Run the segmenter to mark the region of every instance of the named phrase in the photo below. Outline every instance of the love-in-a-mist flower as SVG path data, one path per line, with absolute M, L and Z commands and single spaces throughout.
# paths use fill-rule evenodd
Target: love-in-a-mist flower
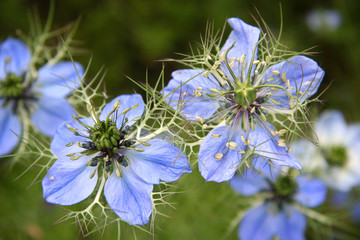
M 191 120 L 204 123 L 219 122 L 216 128 L 211 131 L 201 144 L 199 154 L 199 168 L 203 177 L 207 180 L 219 182 L 229 180 L 234 174 L 244 156 L 251 156 L 244 153 L 248 150 L 279 166 L 288 166 L 300 169 L 299 163 L 289 152 L 285 139 L 281 138 L 287 131 L 283 129 L 277 129 L 270 123 L 282 123 L 286 118 L 296 125 L 296 120 L 293 116 L 294 112 L 303 109 L 307 102 L 308 98 L 316 92 L 323 77 L 324 72 L 316 62 L 304 56 L 295 56 L 283 61 L 284 57 L 275 56 L 273 51 L 263 47 L 258 55 L 259 46 L 266 41 L 264 37 L 260 38 L 260 29 L 249 25 L 237 18 L 230 18 L 228 21 L 233 30 L 223 46 L 216 54 L 204 56 L 202 64 L 208 68 L 180 70 L 174 72 L 168 86 L 164 88 L 163 93 L 171 106 L 176 109 L 181 109 L 183 116 Z
M 270 240 L 277 236 L 281 240 L 300 240 L 305 239 L 304 234 L 307 220 L 301 209 L 305 207 L 312 208 L 321 205 L 326 197 L 326 186 L 321 180 L 312 178 L 305 175 L 300 175 L 294 179 L 288 175 L 285 175 L 278 170 L 272 167 L 267 163 L 263 161 L 260 171 L 249 170 L 249 168 L 243 176 L 236 175 L 230 180 L 230 184 L 235 191 L 240 194 L 246 196 L 253 196 L 257 195 L 261 199 L 260 204 L 253 207 L 246 212 L 239 225 L 238 235 L 241 240 Z
M 69 121 L 74 111 L 65 99 L 67 95 L 73 91 L 79 81 L 79 76 L 83 76 L 83 69 L 81 65 L 77 63 L 67 62 L 62 62 L 52 65 L 44 65 L 37 71 L 34 69 L 30 69 L 32 59 L 30 49 L 21 41 L 13 38 L 9 38 L 0 44 L 0 147 L 0 155 L 5 155 L 12 151 L 19 141 L 19 137 L 22 133 L 22 125 L 30 115 L 32 122 L 40 132 L 48 136 L 52 136 L 55 132 L 58 126 L 64 121 Z
M 177 180 L 184 173 L 191 172 L 187 159 L 180 150 L 165 140 L 137 138 L 133 128 L 136 122 L 143 114 L 145 107 L 140 95 L 134 94 L 132 95 L 122 95 L 114 99 L 103 108 L 101 113 L 98 117 L 94 111 L 90 109 L 92 117 L 79 119 L 61 125 L 57 131 L 51 144 L 51 149 L 58 159 L 50 169 L 42 182 L 43 190 L 43 195 L 47 202 L 62 205 L 71 205 L 86 199 L 94 190 L 99 178 L 101 180 L 99 191 L 103 190 L 107 202 L 111 209 L 123 220 L 129 223 L 139 225 L 146 225 L 152 212 L 152 203 L 151 194 L 154 184 L 159 184 L 160 181 L 169 182 Z
M 319 146 L 316 146 L 303 140 L 299 140 L 293 144 L 294 153 L 295 155 L 307 170 L 312 172 L 325 181 L 328 187 L 340 191 L 348 191 L 353 187 L 360 184 L 360 124 L 347 124 L 341 112 L 336 110 L 322 112 L 314 126 L 319 142 Z
M 317 9 L 311 11 L 307 13 L 306 18 L 306 22 L 310 30 L 317 33 L 320 32 L 334 31 L 338 29 L 341 26 L 342 22 L 342 16 L 340 12 L 336 10 L 330 9 Z
M 359 186 L 353 188 L 349 191 L 336 191 L 332 192 L 332 194 L 330 200 L 331 205 L 338 210 L 345 210 L 349 215 L 352 221 L 356 223 L 360 223 L 360 204 L 359 200 L 360 194 L 360 190 Z

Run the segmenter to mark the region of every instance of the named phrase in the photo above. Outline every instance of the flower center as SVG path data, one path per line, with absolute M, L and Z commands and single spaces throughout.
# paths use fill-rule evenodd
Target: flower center
M 12 73 L 13 74 L 8 74 L 7 73 L 6 78 L 4 81 L 0 81 L 0 95 L 1 99 L 3 97 L 8 99 L 13 98 L 19 98 L 23 97 L 25 88 L 24 87 L 23 82 L 23 78 Z
M 104 153 L 107 155 L 112 156 L 116 153 L 118 153 L 121 148 L 131 147 L 136 142 L 132 140 L 129 140 L 125 138 L 128 132 L 130 127 L 126 125 L 123 129 L 117 130 L 116 123 L 108 119 L 108 120 L 104 121 L 100 121 L 100 124 L 96 123 L 90 130 L 89 138 L 91 141 L 82 143 L 82 147 L 91 150 L 95 149 Z
M 255 90 L 252 86 L 249 81 L 247 81 L 244 83 L 239 82 L 236 84 L 235 95 L 235 102 L 244 109 L 247 109 L 256 99 L 256 94 Z
M 333 166 L 337 166 L 341 167 L 344 166 L 347 161 L 347 152 L 345 147 L 341 146 L 335 146 L 333 147 L 326 151 L 326 149 L 324 152 L 326 161 L 327 161 L 329 165 Z
M 287 176 L 279 176 L 276 182 L 274 183 L 273 188 L 274 193 L 276 198 L 278 198 L 281 200 L 290 201 L 294 195 L 297 189 L 297 184 L 291 177 Z

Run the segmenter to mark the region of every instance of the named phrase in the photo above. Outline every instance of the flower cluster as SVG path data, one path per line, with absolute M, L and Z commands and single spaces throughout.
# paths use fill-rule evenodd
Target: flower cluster
M 232 31 L 224 44 L 217 40 L 205 45 L 204 54 L 183 61 L 192 68 L 174 71 L 168 85 L 158 92 L 159 82 L 155 88 L 143 86 L 147 94 L 146 102 L 140 94 L 121 95 L 106 103 L 107 94 L 98 92 L 100 84 L 93 87 L 100 73 L 89 82 L 81 65 L 73 61 L 37 61 L 30 49 L 20 40 L 8 38 L 0 46 L 0 155 L 9 154 L 18 143 L 18 136 L 24 136 L 30 120 L 39 132 L 52 137 L 51 143 L 46 150 L 51 153 L 50 160 L 43 166 L 48 171 L 42 180 L 43 196 L 48 203 L 66 206 L 90 202 L 85 209 L 68 213 L 87 228 L 90 223 L 97 225 L 100 218 L 106 227 L 110 218 L 115 222 L 123 221 L 131 225 L 144 226 L 156 216 L 158 204 L 166 204 L 165 197 L 170 183 L 178 180 L 183 174 L 192 172 L 190 160 L 195 159 L 202 177 L 207 181 L 221 182 L 228 181 L 237 193 L 255 200 L 240 222 L 238 236 L 242 239 L 304 239 L 308 210 L 323 203 L 326 197 L 327 188 L 323 182 L 306 173 L 318 175 L 329 187 L 344 191 L 349 189 L 360 182 L 360 161 L 359 157 L 360 129 L 358 125 L 347 126 L 340 112 L 328 112 L 323 114 L 315 125 L 320 145 L 320 149 L 301 139 L 293 146 L 295 154 L 291 152 L 288 144 L 292 136 L 304 133 L 302 126 L 308 124 L 308 107 L 324 76 L 324 71 L 315 61 L 301 54 L 278 48 L 280 44 L 264 31 L 248 24 L 237 18 L 228 19 Z M 75 91 L 70 101 L 66 97 Z M 49 156 L 40 152 L 40 158 Z M 192 137 L 187 140 L 182 134 Z M 267 48 L 271 40 L 273 47 Z

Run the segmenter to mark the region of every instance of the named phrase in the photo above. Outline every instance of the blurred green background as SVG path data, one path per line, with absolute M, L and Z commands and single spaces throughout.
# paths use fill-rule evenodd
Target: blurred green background
M 216 29 L 222 27 L 228 17 L 238 17 L 250 24 L 255 25 L 252 15 L 259 19 L 256 8 L 275 34 L 280 28 L 280 6 L 278 0 L 197 0 L 134 0 L 130 1 L 100 0 L 57 0 L 55 6 L 54 29 L 65 25 L 81 17 L 80 24 L 75 38 L 81 41 L 81 48 L 89 50 L 88 54 L 75 56 L 75 60 L 79 61 L 86 66 L 91 55 L 93 59 L 89 75 L 94 75 L 103 65 L 108 72 L 105 79 L 106 90 L 111 99 L 118 95 L 140 90 L 127 80 L 126 75 L 139 82 L 144 82 L 147 70 L 152 83 L 156 81 L 162 69 L 162 64 L 156 60 L 167 58 L 178 58 L 177 53 L 190 53 L 189 43 L 193 45 L 200 40 L 200 34 L 205 32 L 207 21 L 213 21 Z M 300 51 L 314 46 L 317 53 L 313 57 L 326 72 L 325 78 L 320 89 L 330 88 L 322 95 L 323 105 L 319 104 L 313 107 L 319 110 L 333 108 L 342 110 L 348 121 L 360 121 L 360 108 L 357 104 L 360 100 L 359 88 L 360 84 L 360 0 L 303 0 L 301 1 L 281 1 L 284 24 L 282 42 L 291 49 Z M 194 174 L 184 176 L 179 182 L 180 187 L 187 192 L 171 198 L 178 210 L 168 208 L 163 210 L 170 218 L 158 216 L 154 239 L 237 239 L 237 226 L 228 237 L 225 233 L 242 204 L 241 200 L 226 184 L 205 183 L 196 169 Z M 30 172 L 15 182 L 14 179 L 25 169 L 26 165 L 18 164 L 10 172 L 3 161 L 0 176 L 0 239 L 77 239 L 81 238 L 78 228 L 70 222 L 52 224 L 64 214 L 62 208 L 46 204 L 42 197 L 41 183 L 28 187 L 34 176 Z M 0 42 L 8 36 L 16 37 L 16 30 L 20 29 L 25 33 L 29 32 L 28 13 L 37 8 L 41 19 L 45 22 L 49 7 L 49 1 L 41 0 L 0 0 Z M 311 31 L 306 23 L 306 15 L 313 9 L 335 9 L 342 15 L 342 24 L 336 31 Z M 175 63 L 166 63 L 165 75 L 168 82 L 172 71 L 184 67 Z M 112 226 L 105 230 L 103 239 L 115 239 L 117 228 Z M 133 239 L 132 229 L 122 224 L 122 239 Z M 138 239 L 151 239 L 154 237 L 138 232 Z M 101 234 L 96 234 L 89 239 L 99 239 Z M 227 26 L 225 36 L 231 31 Z

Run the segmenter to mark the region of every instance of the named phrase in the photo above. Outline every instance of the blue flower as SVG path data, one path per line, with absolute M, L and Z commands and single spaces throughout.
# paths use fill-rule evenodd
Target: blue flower
M 325 182 L 329 188 L 340 191 L 348 191 L 353 187 L 360 184 L 360 123 L 347 124 L 342 113 L 336 110 L 329 110 L 322 113 L 314 125 L 314 129 L 317 135 L 319 142 L 319 147 L 303 140 L 298 140 L 293 144 L 294 154 L 306 169 L 307 172 L 312 172 L 315 174 Z
M 243 176 L 236 175 L 230 180 L 230 184 L 236 192 L 242 195 L 249 196 L 263 193 L 266 197 L 263 203 L 248 210 L 240 223 L 238 233 L 239 238 L 243 240 L 251 239 L 252 240 L 263 240 L 272 239 L 277 236 L 283 240 L 298 240 L 305 239 L 304 234 L 306 226 L 306 216 L 300 211 L 300 205 L 311 208 L 318 206 L 323 203 L 326 197 L 326 186 L 322 181 L 303 175 L 293 179 L 289 176 L 282 175 L 277 169 L 271 167 L 267 162 L 262 164 L 260 172 L 249 171 Z
M 17 144 L 22 133 L 22 124 L 27 116 L 25 115 L 30 115 L 33 124 L 37 127 L 39 131 L 48 136 L 52 136 L 55 132 L 57 128 L 62 122 L 71 120 L 71 116 L 74 112 L 70 105 L 66 101 L 65 97 L 77 87 L 79 80 L 78 74 L 83 77 L 83 69 L 81 65 L 77 63 L 67 62 L 61 62 L 54 65 L 43 65 L 35 75 L 35 69 L 30 69 L 31 61 L 31 53 L 27 46 L 18 39 L 9 38 L 0 44 L 0 146 L 0 155 L 4 155 L 10 153 Z M 74 63 L 76 67 L 75 71 Z
M 345 191 L 347 192 L 339 191 L 333 192 L 330 199 L 331 199 L 331 203 L 333 207 L 334 207 L 338 210 L 346 210 L 349 214 L 354 223 L 360 223 L 360 203 L 359 201 L 360 191 L 359 187 L 355 187 L 350 191 Z
M 179 149 L 166 141 L 159 139 L 153 139 L 143 142 L 141 137 L 137 139 L 132 128 L 134 124 L 143 114 L 145 107 L 140 95 L 134 94 L 132 95 L 122 95 L 114 99 L 104 107 L 99 117 L 92 111 L 92 118 L 76 119 L 59 127 L 52 141 L 51 150 L 58 158 L 45 177 L 42 182 L 43 190 L 43 195 L 47 202 L 62 205 L 72 205 L 85 199 L 93 192 L 98 180 L 98 174 L 102 180 L 107 179 L 104 188 L 104 195 L 109 206 L 121 219 L 129 223 L 139 225 L 146 225 L 152 212 L 152 205 L 151 194 L 154 184 L 159 184 L 160 181 L 169 182 L 177 180 L 184 173 L 191 172 L 187 159 Z
M 318 32 L 331 32 L 336 30 L 341 26 L 342 22 L 342 16 L 340 12 L 336 10 L 326 9 L 321 10 L 319 9 L 315 9 L 317 10 L 312 10 L 306 14 L 306 22 L 310 30 L 317 33 Z
M 219 182 L 228 180 L 233 176 L 245 153 L 248 149 L 279 166 L 288 166 L 300 169 L 300 163 L 290 154 L 285 142 L 281 137 L 287 131 L 283 129 L 277 130 L 268 122 L 275 119 L 280 122 L 284 120 L 276 119 L 276 115 L 283 115 L 291 117 L 296 110 L 306 103 L 307 99 L 316 93 L 325 72 L 318 66 L 316 62 L 304 56 L 295 56 L 286 61 L 272 63 L 270 54 L 263 60 L 257 60 L 260 31 L 257 27 L 250 26 L 237 18 L 230 18 L 228 21 L 233 30 L 220 51 L 214 64 L 207 69 L 178 70 L 172 73 L 172 78 L 163 91 L 169 105 L 176 109 L 180 109 L 183 116 L 191 120 L 208 123 L 214 121 L 221 121 L 217 128 L 213 129 L 201 143 L 199 155 L 199 167 L 203 177 L 207 180 Z

